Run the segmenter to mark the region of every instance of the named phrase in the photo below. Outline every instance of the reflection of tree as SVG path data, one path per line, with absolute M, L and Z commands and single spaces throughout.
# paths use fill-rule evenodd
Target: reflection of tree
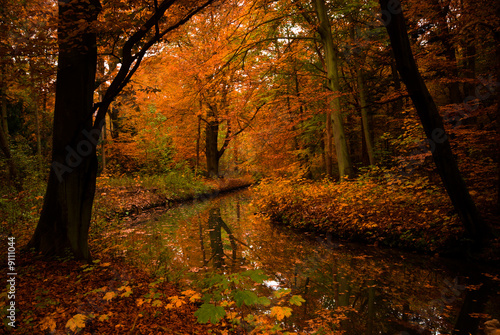
M 222 229 L 224 229 L 228 235 L 231 246 L 232 252 L 232 263 L 235 264 L 237 247 L 233 233 L 223 220 L 221 216 L 220 207 L 214 207 L 209 210 L 209 216 L 208 220 L 209 232 L 210 243 L 212 252 L 212 256 L 213 264 L 215 268 L 222 268 L 224 261 L 224 257 L 225 257 L 222 238 Z

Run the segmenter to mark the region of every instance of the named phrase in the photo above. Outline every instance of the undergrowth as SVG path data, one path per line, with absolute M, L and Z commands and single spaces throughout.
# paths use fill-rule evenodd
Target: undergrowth
M 269 216 L 273 221 L 293 228 L 312 231 L 328 232 L 340 238 L 371 243 L 378 243 L 389 246 L 428 252 L 440 252 L 462 243 L 463 229 L 444 190 L 433 184 L 425 176 L 411 179 L 397 178 L 388 170 L 374 168 L 356 179 L 333 182 L 327 179 L 319 182 L 313 182 L 298 178 L 280 178 L 266 179 L 254 188 L 255 193 L 254 202 L 262 213 Z

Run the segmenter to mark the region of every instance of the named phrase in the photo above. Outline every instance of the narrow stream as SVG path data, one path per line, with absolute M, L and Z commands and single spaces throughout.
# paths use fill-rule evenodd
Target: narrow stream
M 296 233 L 285 228 L 272 225 L 263 217 L 255 214 L 251 204 L 252 191 L 241 191 L 221 197 L 185 204 L 165 212 L 162 216 L 123 232 L 122 239 L 126 242 L 127 256 L 141 266 L 146 266 L 159 275 L 164 275 L 175 281 L 193 280 L 209 271 L 232 273 L 249 269 L 261 269 L 269 278 L 264 283 L 268 293 L 283 288 L 290 289 L 292 294 L 300 295 L 307 301 L 300 306 L 294 307 L 292 316 L 285 319 L 283 326 L 289 330 L 305 332 L 322 329 L 328 334 L 342 330 L 347 334 L 449 334 L 465 302 L 467 278 L 457 265 L 435 258 L 368 246 L 339 243 L 327 237 L 322 238 Z M 492 300 L 488 295 L 486 307 L 482 312 L 485 319 L 500 318 L 498 296 Z

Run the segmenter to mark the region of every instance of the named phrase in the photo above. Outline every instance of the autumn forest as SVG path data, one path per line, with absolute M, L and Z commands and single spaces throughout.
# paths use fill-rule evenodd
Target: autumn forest
M 379 1 L 297 0 L 0 0 L 0 226 L 2 269 L 7 285 L 0 295 L 2 332 L 31 334 L 500 334 L 500 144 L 500 2 L 479 0 Z

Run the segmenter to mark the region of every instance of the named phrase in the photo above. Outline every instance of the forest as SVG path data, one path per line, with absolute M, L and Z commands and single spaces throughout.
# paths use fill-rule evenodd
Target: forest
M 0 225 L 2 274 L 8 280 L 0 295 L 2 332 L 24 334 L 451 334 L 500 335 L 500 2 L 480 0 L 133 0 L 0 0 Z

